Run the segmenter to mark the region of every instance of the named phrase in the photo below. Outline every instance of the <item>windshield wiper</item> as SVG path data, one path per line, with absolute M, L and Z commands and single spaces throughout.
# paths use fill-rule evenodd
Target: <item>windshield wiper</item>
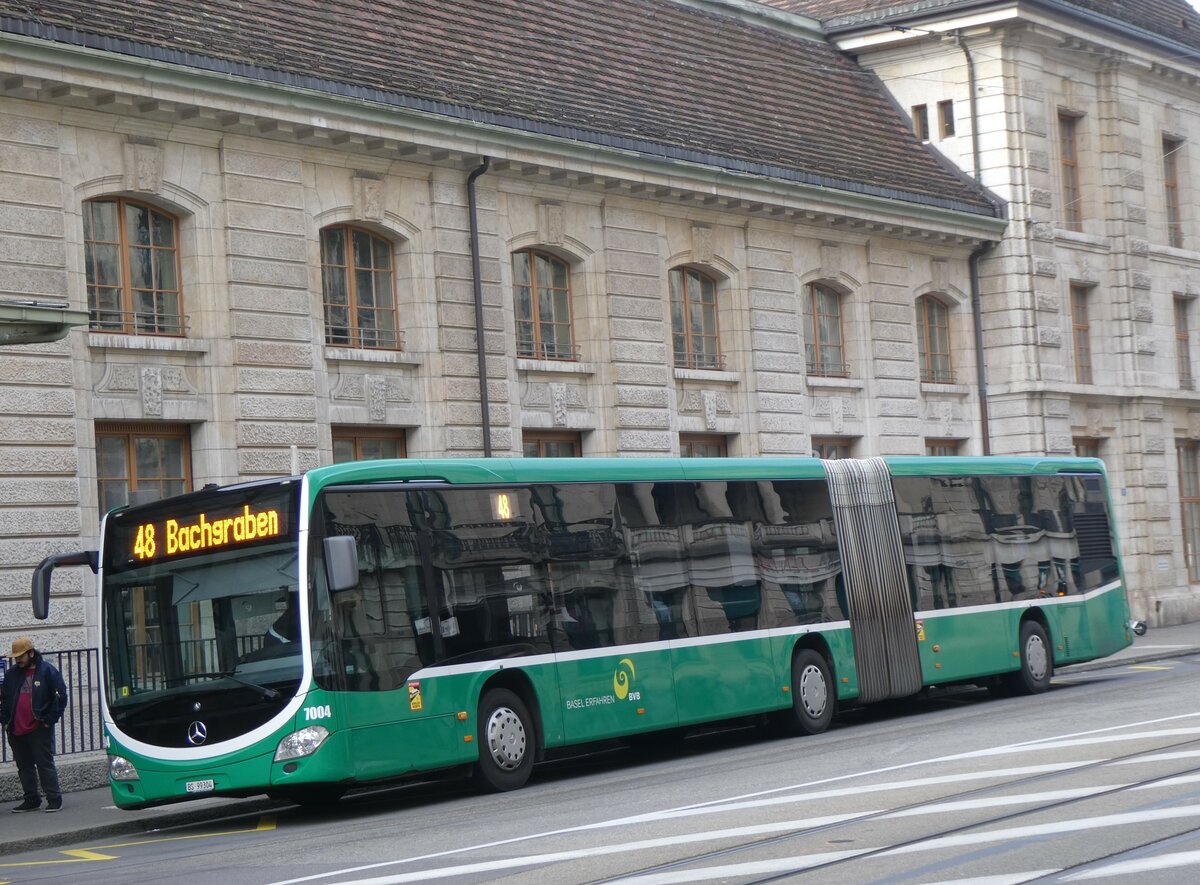
M 218 671 L 210 672 L 185 674 L 182 678 L 186 680 L 204 678 L 216 679 L 221 678 L 227 678 L 234 682 L 249 688 L 269 699 L 274 699 L 280 697 L 280 692 L 276 690 L 242 678 L 235 675 L 233 671 Z

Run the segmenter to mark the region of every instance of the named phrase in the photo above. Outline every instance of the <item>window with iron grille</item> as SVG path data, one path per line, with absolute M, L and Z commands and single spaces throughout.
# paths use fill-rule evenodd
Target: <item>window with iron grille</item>
M 393 245 L 387 240 L 366 230 L 346 225 L 326 227 L 321 233 L 322 284 L 324 305 L 325 339 L 326 345 L 368 349 L 399 350 L 401 345 L 397 321 Z
M 836 291 L 822 284 L 809 284 L 804 301 L 806 366 L 808 375 L 828 377 L 849 377 L 849 370 L 845 357 L 842 323 L 842 298 Z
M 136 496 L 156 500 L 184 493 L 191 489 L 190 456 L 190 430 L 188 426 L 163 423 L 130 423 L 98 422 L 95 429 L 99 511 L 102 516 L 113 508 L 129 504 Z
M 149 205 L 122 198 L 103 198 L 84 202 L 83 213 L 85 266 L 90 329 L 117 333 L 176 336 L 185 335 L 185 319 L 182 313 L 177 221 L 173 216 Z
M 724 364 L 719 345 L 717 290 L 716 280 L 701 271 L 689 268 L 677 268 L 670 271 L 669 280 L 674 366 L 681 368 L 706 369 L 722 369 Z
M 530 249 L 513 253 L 513 267 L 517 356 L 548 360 L 574 361 L 578 359 L 573 335 L 570 268 L 566 261 L 548 253 Z
M 954 376 L 951 360 L 950 342 L 949 309 L 945 303 L 930 294 L 917 299 L 917 333 L 921 380 L 925 382 L 942 383 L 954 383 Z

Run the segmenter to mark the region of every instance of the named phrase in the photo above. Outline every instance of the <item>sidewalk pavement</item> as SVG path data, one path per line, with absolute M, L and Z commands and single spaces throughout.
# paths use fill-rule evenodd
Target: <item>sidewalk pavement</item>
M 122 811 L 115 808 L 104 776 L 104 756 L 92 754 L 86 757 L 60 757 L 58 764 L 64 787 L 69 789 L 73 783 L 77 789 L 64 795 L 64 807 L 60 813 L 47 814 L 43 811 L 12 815 L 4 805 L 0 805 L 0 856 L 70 844 L 102 849 L 104 842 L 124 841 L 122 837 L 221 818 L 261 813 L 288 804 L 261 796 L 245 799 L 230 799 L 215 797 L 136 811 Z M 1061 668 L 1059 674 L 1123 666 L 1200 653 L 1200 621 L 1192 624 L 1152 629 L 1144 636 L 1136 637 L 1133 645 L 1108 658 Z M 6 780 L 8 789 L 0 789 L 0 795 L 11 794 L 16 775 L 11 765 L 0 766 L 0 787 Z M 19 787 L 11 804 L 20 802 Z

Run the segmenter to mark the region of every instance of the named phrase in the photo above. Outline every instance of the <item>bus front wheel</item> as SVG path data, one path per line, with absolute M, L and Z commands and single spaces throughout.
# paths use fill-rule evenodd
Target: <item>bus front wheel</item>
M 1045 629 L 1038 621 L 1027 620 L 1022 623 L 1020 631 L 1020 657 L 1021 665 L 1019 670 L 1004 677 L 1005 686 L 1011 694 L 1035 694 L 1044 692 L 1049 688 L 1053 672 L 1053 659 L 1052 648 Z
M 791 691 L 793 703 L 792 711 L 786 717 L 785 724 L 789 733 L 797 735 L 814 735 L 824 732 L 831 723 L 836 704 L 835 690 L 829 665 L 821 654 L 811 649 L 802 649 L 793 658 Z
M 517 789 L 524 785 L 530 776 L 535 754 L 535 733 L 532 719 L 526 706 L 519 696 L 507 689 L 495 688 L 486 692 L 480 702 L 478 718 L 478 742 L 479 758 L 474 771 L 476 782 L 485 790 L 497 792 Z

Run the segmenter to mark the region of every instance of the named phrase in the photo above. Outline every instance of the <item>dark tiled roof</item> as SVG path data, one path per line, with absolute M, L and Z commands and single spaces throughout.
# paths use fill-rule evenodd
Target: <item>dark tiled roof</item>
M 1200 49 L 1200 14 L 1185 0 L 1058 0 L 1062 5 L 1075 7 L 1082 11 L 1096 13 L 1190 47 Z M 972 0 L 969 4 L 963 0 L 758 0 L 764 4 L 826 22 L 875 12 L 893 7 L 899 12 L 918 14 L 925 9 L 946 6 L 980 5 L 979 0 Z
M 717 166 L 779 169 L 789 177 L 991 215 L 997 213 L 979 188 L 919 143 L 876 79 L 825 42 L 788 34 L 668 0 L 197 0 L 53 0 L 0 0 L 0 29 L 220 70 L 235 66 L 234 74 L 309 84 L 336 92 L 344 85 L 379 91 L 375 99 L 438 102 L 443 113 L 573 136 L 582 141 L 641 145 L 647 153 L 687 158 L 706 157 Z

